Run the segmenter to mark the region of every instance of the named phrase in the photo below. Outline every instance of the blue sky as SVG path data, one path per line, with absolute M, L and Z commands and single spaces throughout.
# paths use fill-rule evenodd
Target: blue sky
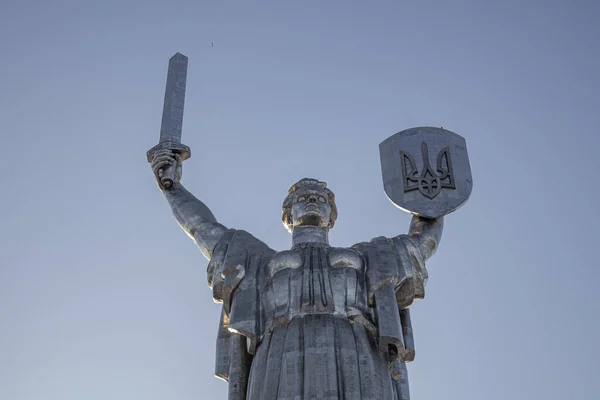
M 448 218 L 440 250 L 429 263 L 430 278 L 425 299 L 412 307 L 418 358 L 408 367 L 413 399 L 590 399 L 597 390 L 597 361 L 600 356 L 598 240 L 598 163 L 600 108 L 599 3 L 592 1 L 313 1 L 4 1 L 0 7 L 0 111 L 4 174 L 0 210 L 0 398 L 10 400 L 144 400 L 226 398 L 226 384 L 213 377 L 215 339 L 219 313 L 206 284 L 206 260 L 176 224 L 154 182 L 144 154 L 158 139 L 168 57 L 179 50 L 190 58 L 183 139 L 192 149 L 192 158 L 185 163 L 183 182 L 229 227 L 248 230 L 279 250 L 290 246 L 290 236 L 280 223 L 280 207 L 288 186 L 306 175 L 327 181 L 336 194 L 340 216 L 331 235 L 332 245 L 345 246 L 381 235 L 391 236 L 407 231 L 410 218 L 388 202 L 382 188 L 377 144 L 400 130 L 420 125 L 443 126 L 467 138 L 475 186 L 469 203 Z

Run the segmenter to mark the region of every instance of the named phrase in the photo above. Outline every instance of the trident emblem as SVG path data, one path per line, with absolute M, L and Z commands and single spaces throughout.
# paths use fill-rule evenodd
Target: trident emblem
M 434 170 L 430 164 L 429 157 L 428 146 L 424 140 L 421 145 L 421 150 L 423 162 L 423 169 L 420 176 L 413 156 L 409 153 L 400 150 L 401 157 L 404 188 L 404 193 L 417 190 L 424 196 L 430 199 L 434 199 L 439 194 L 443 188 L 452 189 L 456 189 L 451 160 L 450 155 L 449 146 L 439 151 L 437 158 L 437 170 Z

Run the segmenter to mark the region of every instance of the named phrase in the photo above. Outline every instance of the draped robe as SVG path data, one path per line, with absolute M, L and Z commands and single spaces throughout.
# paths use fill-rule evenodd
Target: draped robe
M 362 399 L 366 400 L 409 399 L 408 386 L 405 363 L 414 359 L 414 347 L 408 307 L 415 298 L 423 298 L 427 274 L 423 258 L 418 247 L 409 236 L 403 235 L 390 239 L 381 237 L 346 248 L 336 248 L 325 245 L 309 244 L 284 252 L 276 252 L 247 232 L 239 230 L 228 230 L 216 245 L 208 267 L 208 281 L 216 301 L 223 304 L 218 334 L 215 374 L 229 382 L 229 400 Z

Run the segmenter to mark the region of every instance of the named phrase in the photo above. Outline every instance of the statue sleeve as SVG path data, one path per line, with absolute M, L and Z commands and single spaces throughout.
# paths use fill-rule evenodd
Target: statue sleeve
M 216 359 L 216 375 L 229 382 L 231 391 L 232 384 L 241 393 L 245 393 L 243 389 L 247 381 L 247 375 L 252 355 L 254 354 L 262 333 L 261 289 L 264 284 L 263 265 L 275 252 L 264 243 L 245 231 L 231 229 L 224 234 L 215 247 L 207 269 L 208 285 L 212 288 L 214 301 L 223 305 L 217 340 Z
M 415 299 L 423 299 L 425 294 L 425 287 L 428 275 L 424 259 L 418 246 L 409 235 L 400 235 L 393 238 L 379 237 L 367 242 L 360 243 L 353 246 L 365 258 L 367 266 L 367 277 L 369 284 L 369 302 L 372 306 L 375 302 L 374 293 L 381 287 L 388 284 L 393 285 L 398 309 L 403 309 L 411 305 Z
M 409 235 L 400 235 L 391 239 L 392 246 L 396 255 L 396 261 L 398 272 L 398 281 L 396 291 L 396 296 L 399 308 L 404 308 L 409 306 L 416 299 L 423 299 L 425 295 L 425 288 L 428 277 L 428 273 L 425 265 L 425 261 L 418 246 Z
M 409 311 L 407 307 L 417 298 L 423 298 L 427 274 L 423 259 L 417 246 L 408 236 L 402 235 L 392 239 L 383 237 L 376 238 L 367 243 L 361 243 L 354 246 L 365 258 L 367 266 L 368 297 L 369 305 L 373 307 L 377 322 L 378 334 L 378 343 L 380 350 L 388 353 L 391 362 L 400 361 L 412 361 L 414 357 L 414 343 Z

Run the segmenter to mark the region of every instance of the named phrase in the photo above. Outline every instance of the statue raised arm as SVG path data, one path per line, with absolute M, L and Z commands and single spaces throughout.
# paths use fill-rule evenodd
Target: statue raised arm
M 216 245 L 227 230 L 222 224 L 218 223 L 212 212 L 202 201 L 198 199 L 185 188 L 180 182 L 182 174 L 182 161 L 180 155 L 168 150 L 162 150 L 157 152 L 151 164 L 152 169 L 159 187 L 167 200 L 176 219 L 181 227 L 196 243 L 207 259 L 211 259 L 213 250 Z M 162 183 L 163 172 L 170 167 L 175 167 L 175 178 L 173 183 L 170 188 L 165 188 Z
M 425 261 L 434 255 L 437 249 L 441 239 L 444 222 L 444 217 L 434 218 L 436 219 L 413 216 L 410 224 L 408 237 L 415 243 Z

